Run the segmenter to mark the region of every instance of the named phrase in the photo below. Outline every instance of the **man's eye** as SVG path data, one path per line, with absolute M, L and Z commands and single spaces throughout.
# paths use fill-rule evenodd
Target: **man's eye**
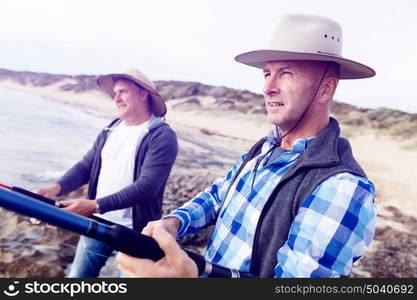
M 291 72 L 287 71 L 283 71 L 281 74 L 281 76 L 292 76 L 293 74 Z
M 270 76 L 270 73 L 264 73 L 264 78 L 266 78 Z

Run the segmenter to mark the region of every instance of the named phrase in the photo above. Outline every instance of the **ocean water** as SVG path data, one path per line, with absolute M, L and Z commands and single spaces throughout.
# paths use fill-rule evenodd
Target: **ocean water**
M 55 181 L 61 176 L 72 166 L 79 161 L 92 145 L 96 137 L 102 128 L 108 124 L 110 120 L 98 117 L 84 112 L 69 105 L 30 95 L 24 93 L 0 89 L 0 183 L 30 189 L 47 185 Z

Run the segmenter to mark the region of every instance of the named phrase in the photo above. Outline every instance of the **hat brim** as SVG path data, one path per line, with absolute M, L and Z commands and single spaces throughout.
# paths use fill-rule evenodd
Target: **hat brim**
M 267 62 L 274 61 L 297 60 L 331 61 L 340 64 L 340 79 L 353 79 L 368 78 L 373 76 L 377 73 L 373 69 L 363 64 L 347 59 L 341 57 L 323 54 L 305 53 L 271 50 L 255 50 L 257 51 L 245 52 L 235 57 L 235 61 L 254 67 L 264 69 Z
M 114 98 L 114 89 L 113 91 L 114 83 L 114 79 L 124 78 L 132 81 L 136 83 L 143 88 L 149 92 L 152 99 L 152 111 L 157 117 L 161 117 L 165 115 L 167 111 L 166 107 L 165 102 L 158 92 L 153 88 L 147 84 L 127 74 L 120 73 L 122 74 L 109 74 L 101 76 L 97 78 L 97 85 L 104 91 L 112 98 Z

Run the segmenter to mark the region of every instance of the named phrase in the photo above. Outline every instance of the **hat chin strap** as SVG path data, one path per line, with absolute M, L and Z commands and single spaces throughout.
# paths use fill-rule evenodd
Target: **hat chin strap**
M 287 132 L 284 135 L 280 136 L 280 134 L 278 126 L 276 124 L 276 131 L 278 139 L 276 146 L 280 146 L 282 142 L 283 138 L 293 131 L 300 123 L 303 120 L 311 106 L 318 92 L 330 66 L 330 62 L 326 62 L 326 66 L 316 90 L 306 107 L 304 111 L 298 119 L 294 126 Z

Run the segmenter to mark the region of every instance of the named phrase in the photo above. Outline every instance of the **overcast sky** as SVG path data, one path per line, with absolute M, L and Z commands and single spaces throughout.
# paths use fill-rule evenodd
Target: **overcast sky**
M 111 1 L 99 0 L 1 0 L 0 5 L 0 68 L 67 74 L 99 74 L 122 71 L 130 67 L 137 67 L 154 80 L 183 80 L 250 90 L 261 94 L 263 79 L 261 71 L 235 62 L 233 57 L 243 52 L 267 47 L 279 17 L 285 13 L 310 13 L 331 17 L 343 26 L 343 56 L 366 64 L 374 68 L 377 73 L 376 78 L 341 82 L 335 99 L 364 107 L 389 107 L 417 113 L 417 74 L 417 0 L 355 0 L 345 1 L 323 0 L 260 0 L 251 1 L 235 0 L 125 0 Z

